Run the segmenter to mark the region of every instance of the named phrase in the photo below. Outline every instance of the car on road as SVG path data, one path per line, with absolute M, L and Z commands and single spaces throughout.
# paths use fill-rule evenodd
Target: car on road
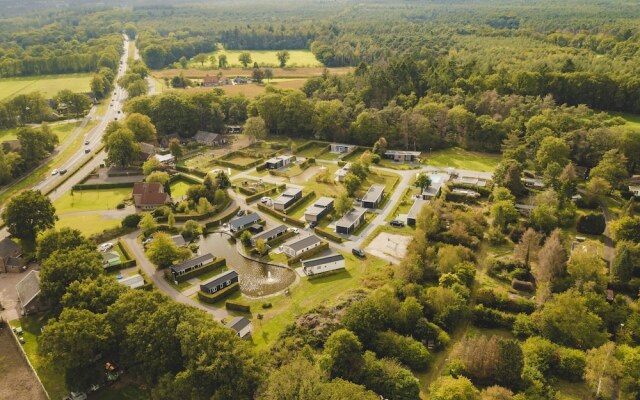
M 352 254 L 357 255 L 355 256 L 360 257 L 362 258 L 366 257 L 366 255 L 364 251 L 360 249 L 356 248 L 352 249 Z
M 89 140 L 85 140 L 84 143 L 84 145 L 89 145 L 90 143 L 90 141 Z
M 245 215 L 245 210 L 240 209 L 237 213 L 236 216 L 240 217 L 241 216 Z
M 122 112 L 119 110 L 116 112 L 119 114 Z
M 113 248 L 113 244 L 108 242 L 106 243 L 104 243 L 99 246 L 99 250 L 102 252 L 106 252 L 111 249 Z
M 405 223 L 401 221 L 395 220 L 394 220 L 390 222 L 389 225 L 395 227 L 404 227 L 405 225 Z
M 52 176 L 54 176 L 58 174 L 59 172 L 59 170 L 58 169 L 54 169 L 51 173 Z
M 67 169 L 65 168 L 61 169 L 60 168 L 59 173 L 60 175 L 64 175 L 67 171 Z
M 91 149 L 89 148 L 85 148 L 84 153 L 86 154 L 90 153 Z
M 272 201 L 270 197 L 265 197 L 267 196 L 260 198 L 260 202 L 264 204 L 270 203 Z

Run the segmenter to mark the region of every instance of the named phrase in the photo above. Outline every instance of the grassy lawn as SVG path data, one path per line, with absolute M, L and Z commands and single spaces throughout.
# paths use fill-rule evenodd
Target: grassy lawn
M 213 53 L 207 55 L 214 55 L 218 57 L 223 54 L 226 55 L 229 67 L 241 67 L 242 65 L 238 60 L 239 55 L 244 52 L 250 53 L 251 57 L 251 66 L 255 61 L 261 66 L 267 66 L 275 68 L 279 66 L 279 61 L 276 55 L 277 51 L 263 50 L 227 50 L 221 49 Z M 321 67 L 322 65 L 309 50 L 288 50 L 290 57 L 287 63 L 287 67 Z M 203 68 L 202 64 L 194 61 L 189 61 L 189 68 Z M 203 65 L 207 68 L 217 68 L 217 65 L 212 65 L 208 60 Z M 246 75 L 251 76 L 251 69 L 247 69 Z
M 360 148 L 351 153 L 347 156 L 342 158 L 343 161 L 352 162 L 359 160 L 360 156 L 365 152 L 365 149 Z
M 175 198 L 177 198 L 182 197 L 186 195 L 188 190 L 192 185 L 192 184 L 186 182 L 181 180 L 178 180 L 170 184 L 171 192 L 171 196 Z
M 394 188 L 400 180 L 400 176 L 395 174 L 391 174 L 386 172 L 376 171 L 372 169 L 371 173 L 367 177 L 362 183 L 359 190 L 356 193 L 356 197 L 361 198 L 373 184 L 381 185 L 385 185 L 385 196 L 388 197 L 392 193 Z M 383 204 L 379 207 L 382 208 Z
M 556 399 L 561 400 L 588 400 L 595 399 L 591 391 L 588 386 L 585 382 L 570 382 L 563 380 L 558 380 L 553 386 L 554 389 L 558 390 L 558 395 L 557 393 Z
M 314 142 L 314 144 L 300 151 L 296 152 L 296 156 L 307 157 L 307 158 L 311 157 L 315 158 L 319 156 L 328 146 L 328 143 L 327 145 L 323 145 L 315 144 Z M 333 155 L 338 156 L 338 154 L 331 154 Z
M 626 122 L 626 126 L 639 130 L 640 130 L 640 115 L 635 114 L 625 113 L 610 112 L 609 114 L 623 118 Z
M 51 98 L 61 90 L 66 89 L 81 93 L 90 92 L 90 84 L 91 74 L 67 74 L 65 75 L 52 75 L 32 77 L 21 77 L 0 79 L 0 100 L 7 99 L 19 95 L 38 91 L 46 98 Z
M 57 214 L 62 214 L 81 211 L 106 210 L 115 209 L 118 204 L 131 195 L 131 188 L 115 188 L 113 189 L 85 190 L 78 190 L 73 192 L 68 192 L 54 202 Z
M 301 218 L 304 214 L 307 208 L 317 200 L 319 196 L 315 195 L 317 196 L 312 196 L 301 202 L 299 201 L 297 202 L 291 207 L 286 210 L 287 215 L 297 219 Z
M 441 167 L 453 167 L 463 169 L 488 172 L 492 172 L 500 161 L 501 157 L 500 155 L 467 151 L 458 147 L 437 151 L 430 153 L 422 153 L 421 158 L 426 160 L 427 165 Z
M 79 230 L 86 236 L 88 236 L 99 233 L 106 229 L 114 228 L 121 225 L 121 221 L 118 219 L 109 219 L 105 218 L 98 213 L 94 214 L 75 215 L 67 216 L 60 216 L 56 224 L 56 228 L 59 229 L 65 227 L 74 228 Z
M 51 130 L 58 138 L 61 144 L 66 140 L 73 131 L 75 129 L 80 125 L 80 122 L 67 122 L 48 126 Z M 10 129 L 0 130 L 0 141 L 5 141 L 10 140 L 17 139 L 17 133 L 20 128 L 12 128 Z
M 256 161 L 257 159 L 258 158 L 246 157 L 238 156 L 227 160 L 224 161 L 226 161 L 243 166 L 250 164 Z

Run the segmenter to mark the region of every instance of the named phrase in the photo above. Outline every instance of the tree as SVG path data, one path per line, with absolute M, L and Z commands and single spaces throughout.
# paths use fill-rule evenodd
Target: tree
M 573 252 L 567 266 L 567 271 L 569 275 L 575 283 L 580 282 L 584 284 L 588 282 L 594 282 L 602 289 L 606 281 L 605 273 L 606 269 L 606 263 L 598 254 L 590 252 L 585 252 L 579 249 Z
M 176 161 L 181 157 L 182 157 L 183 153 L 182 147 L 179 140 L 175 138 L 174 138 L 170 140 L 169 145 L 169 150 L 171 154 L 175 157 Z
M 240 240 L 244 247 L 247 248 L 251 246 L 251 240 L 252 236 L 250 232 L 245 230 L 242 233 L 240 236 Z
M 79 247 L 68 250 L 58 250 L 51 254 L 47 259 L 42 262 L 40 274 L 40 287 L 43 298 L 56 309 L 60 307 L 60 302 L 67 289 L 73 282 L 96 278 L 103 273 L 103 261 L 101 256 L 95 249 L 84 247 Z
M 186 57 L 182 56 L 178 61 L 178 62 L 182 68 L 182 69 L 186 69 L 188 65 L 188 61 Z
M 550 162 L 556 162 L 560 167 L 564 167 L 569 161 L 569 147 L 566 142 L 562 139 L 551 136 L 547 136 L 542 141 L 536 155 L 536 161 L 539 171 L 544 171 Z
M 154 263 L 159 268 L 165 268 L 190 257 L 190 250 L 185 248 L 178 248 L 177 246 L 166 233 L 158 232 L 154 234 L 153 239 L 149 244 L 147 248 L 146 253 L 150 261 Z
M 254 142 L 256 141 L 265 139 L 267 135 L 267 130 L 264 119 L 259 116 L 255 117 L 251 117 L 247 119 L 244 126 L 243 133 L 248 137 Z
M 198 237 L 202 232 L 202 228 L 198 222 L 194 220 L 187 220 L 183 226 L 181 233 L 184 238 L 188 240 L 192 240 Z
M 150 157 L 148 160 L 143 163 L 143 174 L 146 176 L 150 175 L 153 172 L 163 167 L 163 165 L 158 159 L 154 157 Z
M 425 173 L 421 173 L 421 175 L 420 173 L 416 179 L 415 184 L 415 185 L 420 188 L 421 191 L 423 191 L 431 185 L 431 180 L 429 176 Z
M 259 68 L 254 68 L 252 72 L 252 79 L 258 83 L 262 83 L 262 82 L 264 78 L 264 72 Z
M 145 181 L 150 183 L 155 182 L 162 184 L 163 186 L 167 184 L 168 183 L 170 178 L 168 173 L 164 171 L 155 171 L 151 173 L 146 177 Z
M 130 41 L 135 39 L 137 34 L 137 30 L 134 24 L 130 22 L 125 25 L 124 30 Z
M 508 189 L 515 195 L 521 195 L 525 190 L 521 180 L 522 170 L 522 164 L 516 160 L 510 159 L 505 159 L 496 168 L 494 175 L 494 181 L 500 186 Z
M 264 256 L 262 255 L 266 255 L 268 251 L 268 246 L 265 240 L 261 239 L 260 239 L 256 241 L 255 248 L 258 254 Z
M 44 196 L 40 191 L 29 190 L 21 193 L 13 197 L 2 212 L 2 219 L 6 225 L 8 230 L 11 235 L 24 241 L 26 246 L 33 246 L 38 233 L 54 226 L 56 220 L 55 209 L 48 197 Z
M 592 199 L 595 200 L 610 193 L 611 189 L 611 186 L 608 181 L 600 177 L 594 177 L 589 180 L 586 186 L 587 196 Z
M 172 228 L 174 227 L 176 222 L 174 213 L 172 212 L 170 212 L 167 218 L 167 223 L 170 228 Z
M 91 99 L 86 95 L 82 93 L 75 93 L 69 90 L 63 90 L 58 92 L 54 99 L 59 106 L 62 104 L 66 105 L 68 111 L 71 115 L 76 116 L 84 115 L 85 112 L 91 108 L 92 104 Z
M 70 284 L 62 298 L 61 303 L 65 309 L 75 308 L 81 310 L 87 310 L 95 313 L 102 314 L 106 312 L 108 307 L 117 301 L 120 295 L 128 289 L 119 283 L 113 276 L 101 275 L 93 279 L 89 278 L 74 281 Z
M 20 148 L 19 153 L 23 161 L 27 167 L 35 166 L 42 160 L 48 156 L 55 148 L 58 143 L 58 138 L 55 134 L 51 132 L 47 125 L 43 125 L 40 129 L 29 128 L 29 127 L 19 129 L 17 133 L 17 137 L 20 143 Z
M 618 187 L 628 175 L 626 167 L 627 165 L 627 157 L 616 149 L 613 149 L 606 152 L 601 160 L 590 172 L 590 178 L 597 177 L 603 178 L 605 180 L 613 187 Z
M 480 400 L 512 400 L 514 395 L 512 391 L 503 387 L 499 386 L 491 386 L 481 391 L 480 396 Z
M 193 57 L 194 61 L 200 63 L 202 68 L 203 66 L 204 68 L 204 63 L 207 61 L 208 57 L 206 54 L 200 53 Z
M 509 225 L 518 221 L 520 215 L 513 201 L 504 200 L 494 202 L 491 208 L 491 215 L 493 219 L 493 226 L 499 227 L 504 233 Z
M 334 202 L 334 208 L 336 216 L 341 216 L 348 212 L 353 206 L 353 201 L 346 192 L 341 192 Z
M 614 221 L 610 224 L 610 228 L 613 238 L 617 241 L 631 241 L 636 243 L 640 243 L 640 216 L 633 217 L 629 216 L 625 216 Z
M 59 230 L 51 229 L 44 232 L 37 240 L 37 258 L 42 261 L 46 259 L 57 250 L 67 251 L 75 248 L 82 247 L 92 248 L 93 246 L 82 234 L 79 230 L 66 227 Z
M 222 69 L 227 68 L 228 63 L 227 58 L 228 57 L 224 54 L 220 54 L 218 57 L 218 67 Z
M 352 173 L 348 173 L 345 177 L 342 183 L 345 189 L 349 196 L 354 196 L 356 191 L 359 189 L 361 183 L 361 179 L 359 177 Z
M 585 380 L 595 394 L 597 398 L 617 398 L 618 386 L 618 380 L 623 376 L 623 366 L 616 357 L 616 345 L 612 342 L 608 342 L 597 348 L 593 348 L 587 352 L 587 362 L 585 372 Z
M 533 271 L 537 282 L 546 283 L 553 285 L 557 283 L 560 279 L 566 275 L 566 270 L 567 256 L 565 248 L 561 241 L 561 231 L 556 229 L 547 239 L 539 253 L 538 258 L 538 263 L 536 267 Z
M 156 129 L 152 122 L 151 123 L 151 118 L 145 115 L 137 113 L 132 113 L 127 116 L 124 122 L 125 126 L 133 133 L 136 141 L 139 142 L 150 142 L 155 141 L 157 133 Z
M 252 64 L 252 59 L 250 53 L 246 52 L 242 52 L 238 57 L 238 61 L 242 64 L 244 68 L 248 68 L 247 67 L 251 62 Z
M 562 172 L 559 177 L 559 186 L 558 193 L 562 199 L 567 200 L 571 198 L 576 192 L 577 182 L 577 174 L 573 163 L 568 163 L 564 168 Z
M 132 162 L 138 158 L 139 152 L 139 148 L 134 135 L 128 128 L 121 128 L 104 137 L 107 153 L 107 163 L 123 167 L 129 166 Z
M 432 400 L 476 400 L 479 393 L 470 380 L 464 377 L 455 378 L 451 376 L 444 376 L 437 379 L 429 388 L 429 398 Z
M 266 78 L 270 83 L 270 80 L 274 78 L 274 75 L 272 69 L 268 68 L 264 70 L 264 78 Z
M 286 64 L 290 58 L 290 54 L 288 51 L 284 50 L 276 53 L 276 56 L 279 62 L 280 69 L 281 68 L 285 68 Z
M 523 235 L 521 239 L 514 249 L 514 257 L 519 260 L 525 263 L 525 266 L 529 267 L 530 263 L 537 261 L 542 235 L 531 228 L 529 228 Z
M 229 176 L 223 171 L 219 171 L 215 178 L 216 186 L 220 189 L 216 190 L 215 196 L 214 194 L 214 200 L 217 196 L 219 198 L 214 201 L 216 205 L 217 204 L 221 204 L 221 200 L 226 200 L 226 193 L 227 192 L 223 191 L 231 186 L 231 182 Z M 225 196 L 223 197 L 218 194 L 218 190 Z
M 633 256 L 632 255 L 634 246 L 629 242 L 621 241 L 616 246 L 616 254 L 611 264 L 610 271 L 611 280 L 614 284 L 621 285 L 627 284 L 632 277 L 635 268 Z
M 372 148 L 373 153 L 379 155 L 379 156 L 383 156 L 387 149 L 388 144 L 387 143 L 386 139 L 384 137 L 380 137 L 374 144 L 373 149 Z
M 214 67 L 217 65 L 217 57 L 214 55 L 210 55 L 212 56 L 209 56 L 208 60 L 211 66 Z
M 500 385 L 514 389 L 519 388 L 524 365 L 524 358 L 522 348 L 517 340 L 509 339 L 502 339 L 498 341 L 499 353 L 499 360 L 496 366 L 495 375 L 495 381 Z
M 323 354 L 323 366 L 332 378 L 343 378 L 349 380 L 357 380 L 361 371 L 363 365 L 362 354 L 362 346 L 356 335 L 351 331 L 344 329 L 340 329 L 331 334 L 325 343 Z

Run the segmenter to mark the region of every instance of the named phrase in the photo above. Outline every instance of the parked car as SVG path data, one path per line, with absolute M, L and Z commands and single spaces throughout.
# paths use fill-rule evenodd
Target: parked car
M 84 145 L 89 145 L 90 143 L 90 141 L 89 140 L 85 140 L 84 143 Z
M 261 203 L 266 204 L 271 202 L 271 199 L 272 198 L 264 196 L 266 197 L 262 197 L 260 200 Z
M 91 152 L 91 149 L 89 148 L 85 148 L 84 153 L 87 154 Z
M 311 221 L 313 222 L 310 222 L 308 226 L 309 226 L 310 229 L 312 229 L 316 227 L 318 223 L 315 221 Z
M 67 169 L 63 168 L 64 169 L 60 169 L 59 172 L 60 175 L 64 175 L 67 171 Z
M 405 225 L 405 223 L 401 221 L 395 220 L 394 220 L 389 223 L 391 226 L 398 227 L 404 227 Z
M 59 172 L 59 170 L 58 169 L 54 169 L 51 173 L 52 176 L 54 176 L 58 174 Z
M 353 249 L 352 250 L 352 254 L 353 254 L 357 256 L 362 258 L 366 257 L 366 255 L 364 251 L 360 249 L 356 248 L 355 248 Z
M 99 246 L 99 250 L 102 252 L 105 252 L 113 248 L 113 244 L 111 243 L 104 243 Z
M 240 217 L 241 216 L 245 215 L 245 210 L 241 209 L 237 212 L 236 216 Z
M 288 231 L 297 234 L 299 233 L 299 229 L 297 228 L 288 228 Z

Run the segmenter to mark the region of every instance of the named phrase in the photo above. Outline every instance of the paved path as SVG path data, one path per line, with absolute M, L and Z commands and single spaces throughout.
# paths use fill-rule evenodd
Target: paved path
M 606 224 L 605 229 L 603 233 L 604 253 L 604 257 L 607 262 L 611 265 L 615 256 L 615 245 L 611 233 L 610 228 L 610 224 L 612 220 L 612 216 L 610 211 L 608 207 L 605 202 L 599 200 L 599 203 L 602 209 Z

